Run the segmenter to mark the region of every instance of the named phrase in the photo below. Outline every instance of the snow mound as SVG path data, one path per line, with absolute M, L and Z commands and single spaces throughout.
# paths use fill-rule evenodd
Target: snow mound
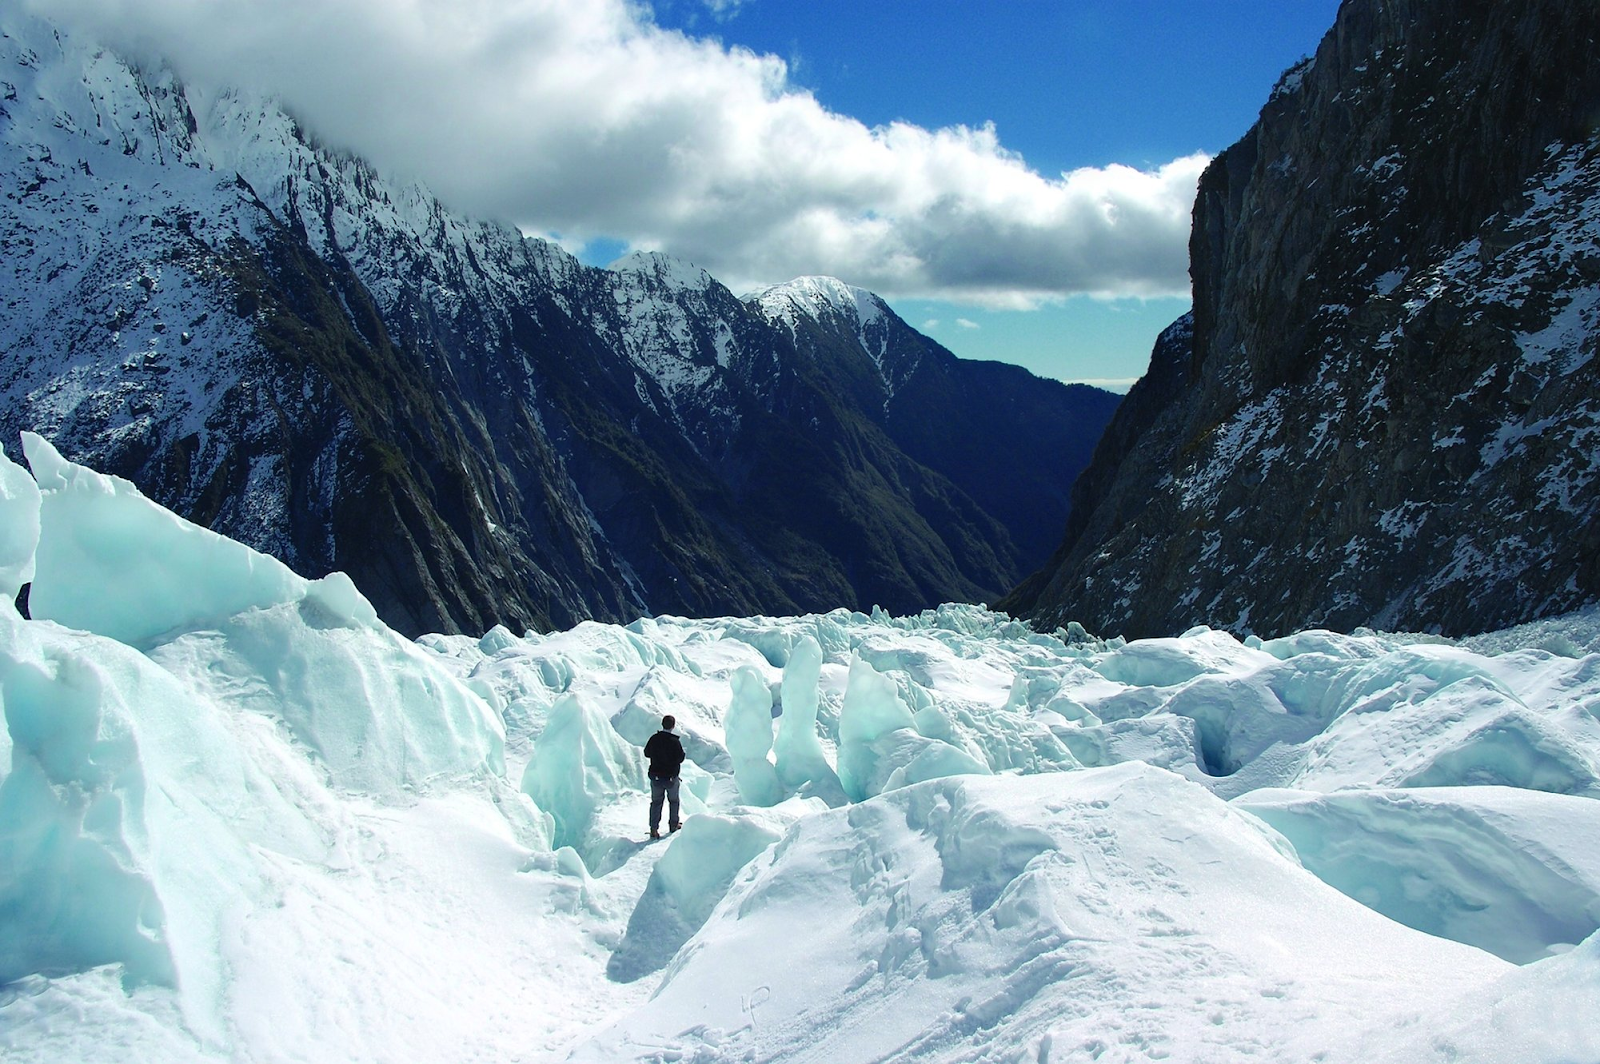
M 461 1037 L 439 1019 L 471 998 L 469 970 L 443 944 L 460 941 L 510 971 L 517 961 L 463 909 L 450 909 L 451 892 L 493 898 L 504 922 L 516 922 L 498 879 L 464 889 L 442 873 L 464 854 L 507 875 L 549 844 L 549 829 L 532 805 L 506 784 L 499 717 L 432 655 L 359 615 L 360 596 L 339 596 L 337 581 L 311 582 L 158 509 L 127 487 L 34 448 L 29 458 L 43 481 L 35 601 L 82 610 L 137 645 L 43 620 L 24 620 L 7 600 L 0 606 L 0 905 L 0 1042 L 7 1059 L 105 1059 L 108 1046 L 151 1046 L 148 1059 L 229 1059 L 240 1044 L 253 1056 L 314 1057 L 341 1026 L 392 1059 L 404 1045 L 428 1055 L 458 1050 Z M 347 968 L 353 955 L 403 986 L 404 1009 L 378 1004 L 355 982 L 313 989 L 320 974 Z M 459 984 L 420 994 L 413 974 L 425 968 Z M 22 1016 L 38 1016 L 39 1027 L 17 1028 Z M 432 833 L 407 832 L 438 816 Z M 431 838 L 449 836 L 448 858 Z M 100 586 L 122 569 L 122 584 Z M 75 1016 L 65 1028 L 49 1017 Z
M 0 796 L 0 982 L 32 973 L 65 973 L 118 963 L 125 984 L 181 985 L 202 996 L 218 991 L 226 972 L 222 946 L 227 909 L 260 896 L 261 870 L 252 850 L 261 846 L 292 860 L 325 860 L 327 844 L 299 802 L 320 787 L 308 762 L 285 754 L 271 721 L 222 708 L 143 655 L 111 640 L 22 619 L 8 607 L 0 608 L 0 699 L 13 745 Z
M 680 947 L 702 926 L 737 875 L 747 864 L 778 839 L 787 822 L 777 823 L 770 817 L 700 815 L 689 818 L 655 865 L 644 890 L 629 919 L 626 935 L 606 966 L 609 977 L 627 983 L 659 971 L 669 963 Z
M 1266 821 L 1292 843 L 1305 866 L 1338 890 L 1401 923 L 1435 935 L 1474 945 L 1518 964 L 1567 951 L 1600 928 L 1600 805 L 1595 800 L 1491 786 L 1342 792 L 1322 796 L 1293 791 L 1255 791 L 1232 803 Z
M 1357 669 L 1345 669 L 1334 682 L 1341 690 L 1342 711 L 1327 729 L 1306 744 L 1307 762 L 1295 785 L 1312 790 L 1331 790 L 1357 782 L 1379 786 L 1500 785 L 1600 797 L 1599 718 L 1573 695 L 1585 689 L 1593 699 L 1600 676 L 1600 658 L 1573 660 L 1544 655 L 1521 662 L 1485 660 L 1449 647 L 1415 647 L 1398 650 Z
M 502 719 L 431 657 L 380 624 L 368 602 L 342 572 L 309 582 L 269 557 L 189 523 L 146 499 L 129 483 L 67 462 L 41 437 L 28 435 L 23 442 L 41 486 L 39 558 L 29 599 L 32 616 L 91 631 L 141 648 L 195 694 L 281 720 L 318 757 L 336 785 L 389 795 L 439 776 L 494 775 L 504 771 Z
M 901 697 L 893 680 L 880 673 L 859 655 L 852 660 L 839 727 L 838 777 L 848 797 L 858 801 L 887 790 L 943 776 L 990 771 L 986 765 L 944 738 L 930 738 L 918 730 L 920 723 Z M 934 715 L 935 722 L 944 723 L 943 719 Z
M 1244 649 L 1226 632 L 1199 627 L 1176 639 L 1146 639 L 1115 649 L 1096 660 L 1092 668 L 1107 678 L 1121 684 L 1138 687 L 1175 687 L 1204 674 L 1238 672 L 1254 658 L 1252 652 Z
M 1570 953 L 1514 970 L 1439 1007 L 1410 1011 L 1360 1033 L 1359 1037 L 1324 1058 L 1330 1064 L 1498 1064 L 1505 1062 L 1563 1064 L 1600 1060 L 1600 1027 L 1594 1023 L 1595 1003 L 1600 1000 L 1600 936 L 1593 935 Z
M 1571 657 L 1600 653 L 1600 606 L 1557 617 L 1541 619 L 1498 632 L 1488 633 L 1461 640 L 1459 645 L 1480 654 L 1491 655 L 1532 648 Z
M 499 778 L 505 771 L 503 720 L 485 701 L 420 649 L 385 628 L 348 627 L 308 598 L 299 602 L 246 610 L 201 630 L 174 635 L 148 649 L 149 656 L 196 691 L 220 702 L 282 720 L 294 738 L 314 754 L 337 786 L 392 797 L 444 778 Z
M 572 1060 L 985 1060 L 1004 1047 L 1004 1059 L 1180 1058 L 1233 1060 L 1270 1045 L 1285 1059 L 1308 1059 L 1319 1031 L 1365 1025 L 1487 983 L 1507 970 L 1505 964 L 1477 950 L 1401 928 L 1331 889 L 1299 867 L 1271 835 L 1203 790 L 1158 769 L 1131 765 L 1052 776 L 940 779 L 802 820 L 740 879 L 674 961 L 652 1000 L 569 1055 Z
M 1198 630 L 1177 639 L 1144 641 L 1089 653 L 1081 666 L 1038 668 L 1013 698 L 1087 766 L 1141 760 L 1169 768 L 1229 798 L 1264 786 L 1326 791 L 1355 786 L 1416 786 L 1497 785 L 1592 796 L 1600 795 L 1600 654 L 1572 658 L 1542 650 L 1518 650 L 1490 658 L 1443 643 L 1416 643 L 1393 635 L 1308 632 L 1253 646 L 1235 644 L 1227 634 Z
M 165 914 L 155 889 L 144 810 L 147 783 L 132 712 L 121 692 L 151 678 L 134 660 L 101 659 L 81 648 L 33 639 L 7 605 L 0 619 L 0 684 L 10 756 L 0 783 L 0 944 L 0 985 L 37 972 L 78 971 L 104 964 L 121 963 L 127 983 L 173 983 L 175 975 L 165 936 Z
M 847 801 L 835 770 L 829 763 L 817 730 L 823 655 L 820 643 L 810 635 L 803 635 L 793 646 L 784 665 L 781 684 L 781 714 L 774 744 L 776 769 L 781 783 L 789 789 L 816 794 L 833 807 Z

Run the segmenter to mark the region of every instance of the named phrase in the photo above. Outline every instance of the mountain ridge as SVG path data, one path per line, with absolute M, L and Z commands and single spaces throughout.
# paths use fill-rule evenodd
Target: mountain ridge
M 914 458 L 896 441 L 931 414 L 889 402 L 889 384 L 846 322 L 781 329 L 699 268 L 643 253 L 608 271 L 586 266 L 550 243 L 454 215 L 419 185 L 388 181 L 355 156 L 326 148 L 271 102 L 247 93 L 188 87 L 162 66 L 134 66 L 19 12 L 0 17 L 13 74 L 0 89 L 4 167 L 14 191 L 0 203 L 8 320 L 0 328 L 0 431 L 39 430 L 67 454 L 133 480 L 154 498 L 315 575 L 345 569 L 395 628 L 408 632 L 566 626 L 586 618 L 625 621 L 646 613 L 741 614 L 881 605 L 894 610 L 997 597 L 1047 550 L 1021 551 L 1060 533 L 1072 468 L 1025 471 L 1042 490 L 1038 507 L 993 515 L 961 484 L 1010 476 L 997 456 L 975 477 L 964 461 L 947 476 L 937 454 Z M 1007 425 L 1017 435 L 1096 435 L 1117 398 L 1027 377 L 1014 379 L 980 430 L 1002 420 L 1010 391 L 1037 393 Z M 971 370 L 890 313 L 875 325 L 901 374 L 893 388 L 926 371 L 935 398 Z

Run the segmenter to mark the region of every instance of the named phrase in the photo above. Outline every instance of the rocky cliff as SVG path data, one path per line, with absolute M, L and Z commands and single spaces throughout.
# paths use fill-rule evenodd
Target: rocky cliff
M 72 458 L 127 477 L 167 507 L 286 560 L 305 575 L 347 570 L 391 625 L 408 633 L 569 625 L 585 618 L 625 621 L 641 614 L 752 614 L 880 605 L 903 612 L 951 599 L 990 600 L 1041 561 L 1067 516 L 1068 488 L 1117 401 L 1112 395 L 953 358 L 865 292 L 818 302 L 809 280 L 744 302 L 700 269 L 656 255 L 637 255 L 605 270 L 586 267 L 554 245 L 452 214 L 423 188 L 393 181 L 319 141 L 269 100 L 184 84 L 160 66 L 138 66 L 14 11 L 0 9 L 0 439 L 35 429 Z M 1044 439 L 1068 459 L 1045 470 L 1021 461 L 1014 440 Z M 951 404 L 965 395 L 975 408 L 952 419 Z
M 1074 619 L 1107 634 L 1168 635 L 1200 622 L 1269 634 L 1313 625 L 1477 632 L 1600 599 L 1600 136 L 1600 7 L 1587 0 L 1346 0 L 1315 56 L 1287 72 L 1248 135 L 1213 161 L 1199 187 L 1190 249 L 1195 310 L 1157 343 L 1150 372 L 1127 397 L 1075 491 L 1068 535 L 1051 562 L 1003 603 L 1048 625 Z

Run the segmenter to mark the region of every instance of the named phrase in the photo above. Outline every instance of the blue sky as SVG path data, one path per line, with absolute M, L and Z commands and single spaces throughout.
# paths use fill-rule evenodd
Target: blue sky
M 146 59 L 167 61 L 192 85 L 260 90 L 275 97 L 324 142 L 365 157 L 391 179 L 418 179 L 454 209 L 556 240 L 591 263 L 608 263 L 624 250 L 658 250 L 701 265 L 739 293 L 807 274 L 827 274 L 883 295 L 907 319 L 963 356 L 1009 360 L 1056 378 L 1126 383 L 1144 371 L 1154 336 L 1187 306 L 1187 234 L 1196 181 L 1207 160 L 1246 132 L 1281 71 L 1314 49 L 1335 17 L 1336 0 L 869 0 L 377 0 L 21 0 L 47 16 Z
M 1339 0 L 1003 0 L 999 3 L 809 0 L 746 0 L 717 12 L 701 0 L 665 0 L 654 7 L 660 24 L 785 58 L 792 78 L 830 108 L 876 126 L 901 118 L 927 128 L 994 123 L 1002 144 L 1043 175 L 1119 163 L 1147 169 L 1196 151 L 1214 156 L 1246 132 L 1282 71 L 1315 48 L 1334 20 Z M 902 316 L 963 357 L 1011 361 L 1058 379 L 1126 381 L 1143 373 L 1155 335 L 1189 306 L 1186 297 L 1099 299 L 1078 295 L 1022 312 L 933 299 L 894 298 L 889 301 Z

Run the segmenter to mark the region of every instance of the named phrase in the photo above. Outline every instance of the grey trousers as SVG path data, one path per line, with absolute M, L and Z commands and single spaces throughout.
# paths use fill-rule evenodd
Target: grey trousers
M 668 780 L 651 778 L 651 800 L 649 814 L 649 828 L 653 833 L 659 829 L 664 798 L 669 804 L 669 827 L 675 827 L 681 823 L 679 791 L 680 787 L 680 778 L 676 777 Z

